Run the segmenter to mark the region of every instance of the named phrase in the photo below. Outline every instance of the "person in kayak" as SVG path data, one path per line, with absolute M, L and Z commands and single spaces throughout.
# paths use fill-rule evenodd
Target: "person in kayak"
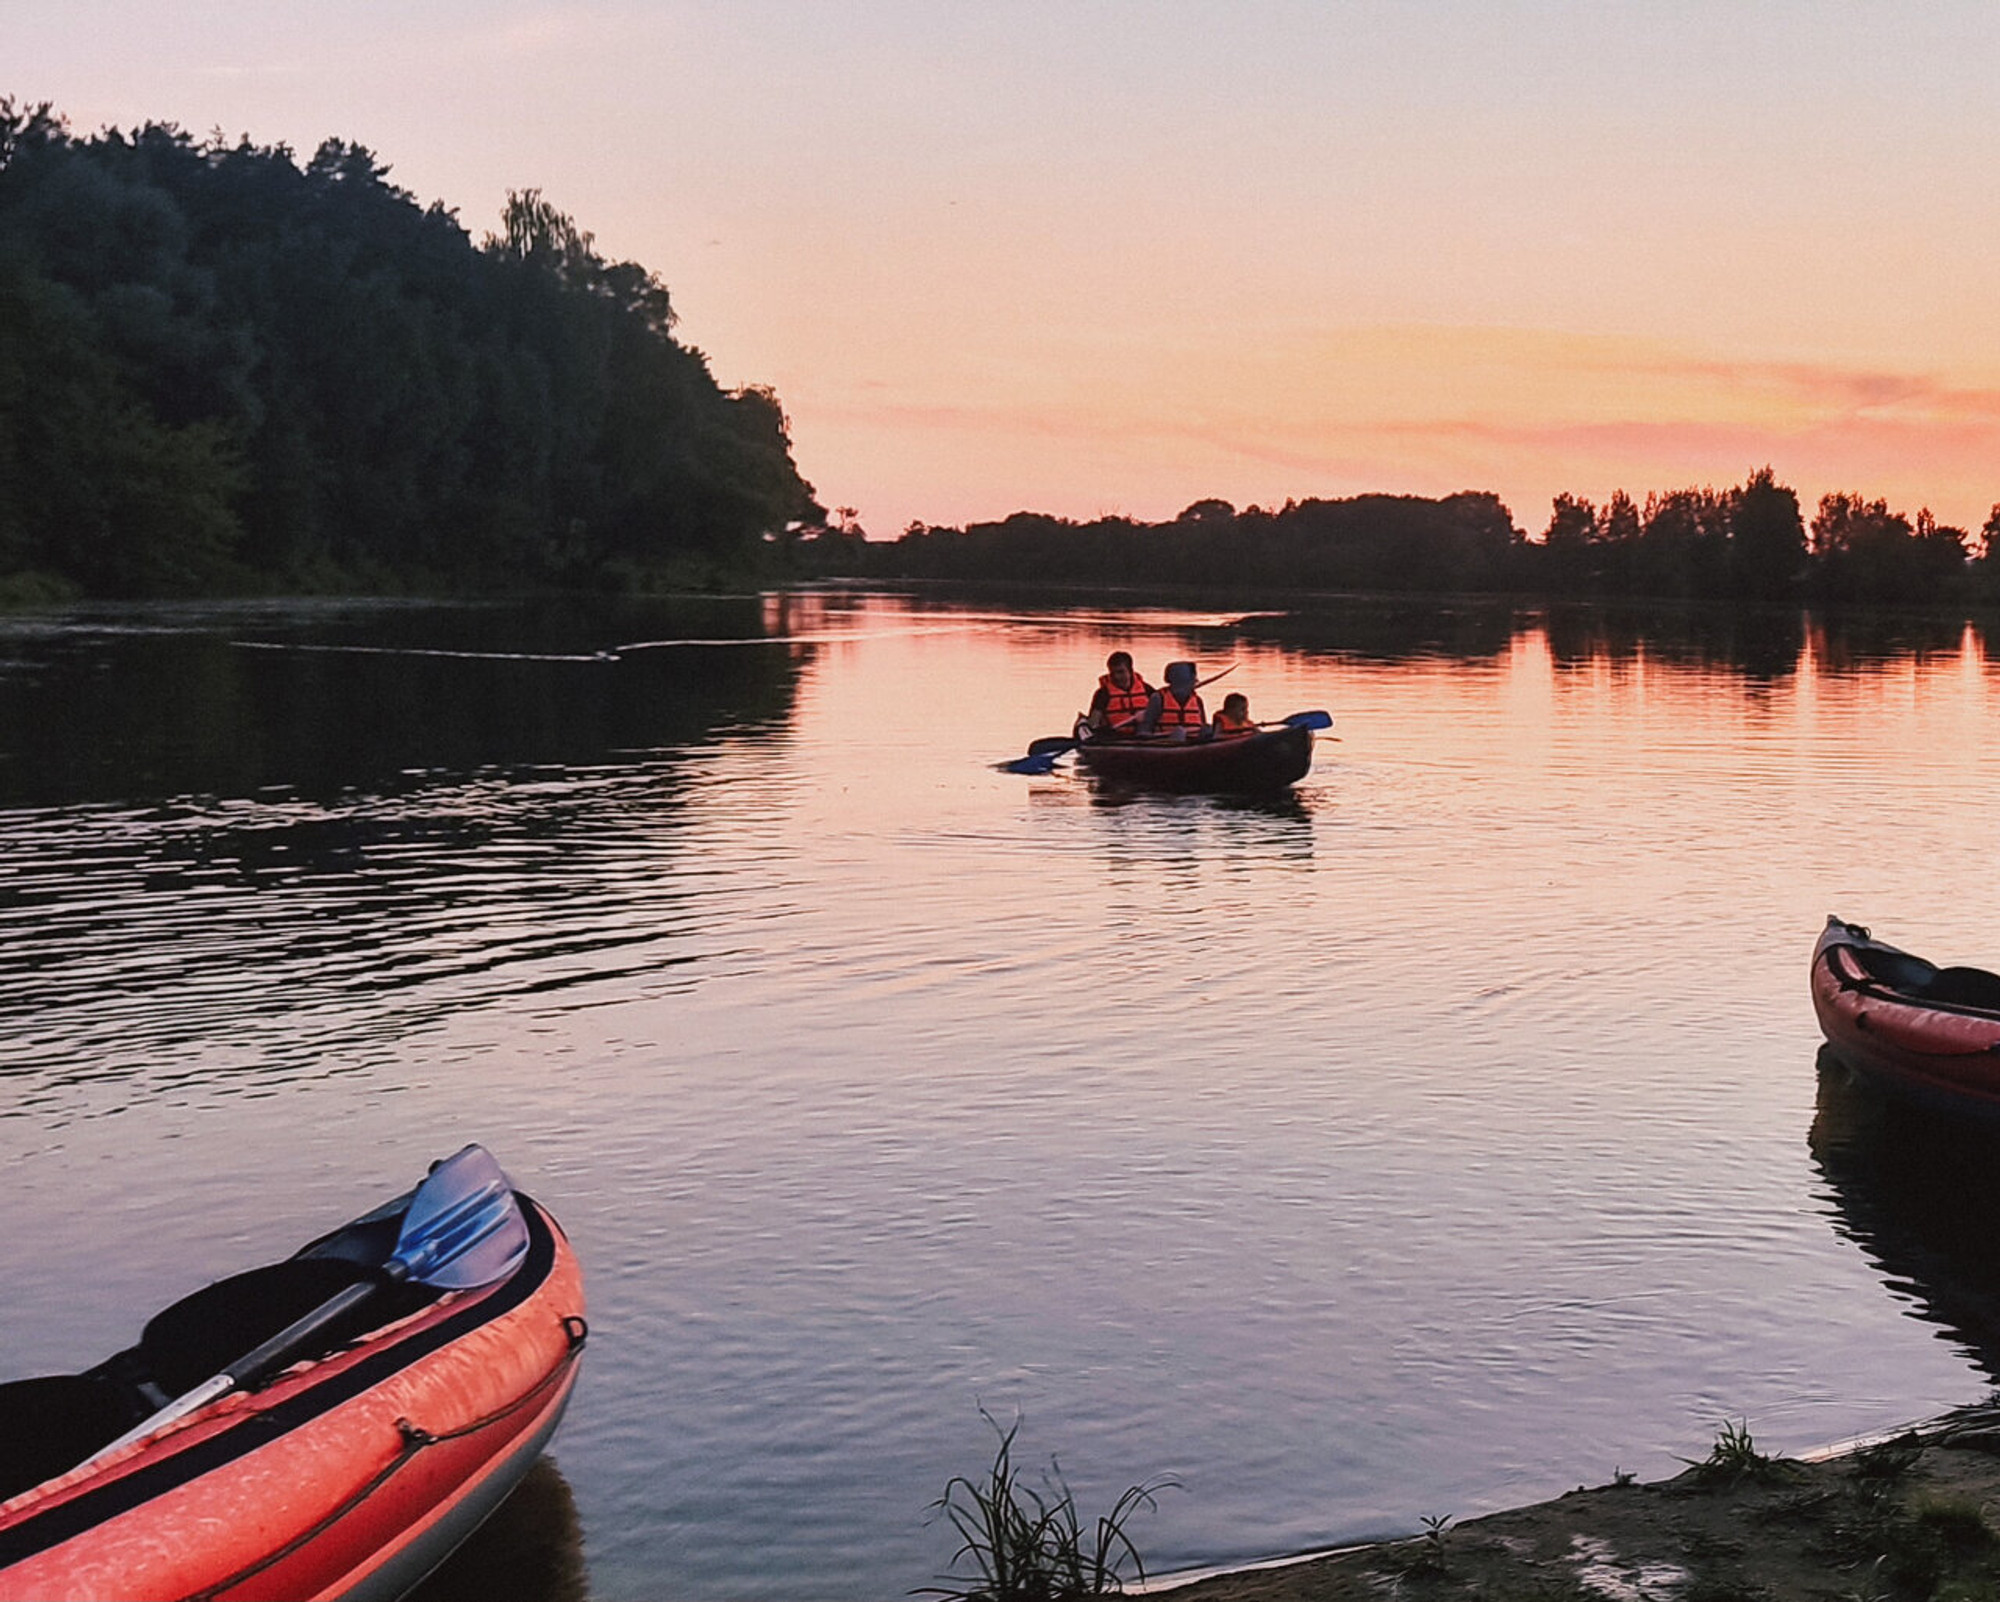
M 1214 738 L 1232 738 L 1254 733 L 1256 727 L 1250 716 L 1247 697 L 1244 693 L 1234 692 L 1226 696 L 1220 711 L 1216 715 L 1211 732 Z
M 1106 662 L 1107 671 L 1100 679 L 1084 723 L 1097 736 L 1129 737 L 1148 704 L 1153 691 L 1135 671 L 1130 653 L 1122 650 L 1111 653 Z
M 1197 689 L 1197 668 L 1192 661 L 1169 662 L 1164 670 L 1165 685 L 1152 693 L 1139 720 L 1139 732 L 1148 735 L 1166 735 L 1179 740 L 1204 739 L 1210 737 L 1205 710 Z

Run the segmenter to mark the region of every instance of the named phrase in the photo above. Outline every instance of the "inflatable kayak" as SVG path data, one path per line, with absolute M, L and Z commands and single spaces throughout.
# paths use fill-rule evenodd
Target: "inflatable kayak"
M 211 1285 L 153 1317 L 136 1345 L 85 1371 L 0 1385 L 0 1599 L 341 1598 L 386 1602 L 411 1590 L 496 1508 L 545 1449 L 572 1391 L 586 1334 L 580 1267 L 550 1214 L 513 1189 L 478 1146 L 436 1166 L 420 1187 L 309 1244 L 290 1258 Z
M 1305 776 L 1310 767 L 1313 738 L 1311 726 L 1282 726 L 1236 737 L 1183 742 L 1164 738 L 1090 739 L 1077 745 L 1077 759 L 1089 772 L 1106 781 L 1146 788 L 1194 792 L 1243 793 L 1284 789 Z
M 1899 1095 L 1941 1111 L 2000 1119 L 2000 975 L 1970 967 L 1941 967 L 1875 939 L 1866 928 L 1831 916 L 1815 947 L 1811 976 L 1814 1006 L 1829 1048 L 1845 1066 Z

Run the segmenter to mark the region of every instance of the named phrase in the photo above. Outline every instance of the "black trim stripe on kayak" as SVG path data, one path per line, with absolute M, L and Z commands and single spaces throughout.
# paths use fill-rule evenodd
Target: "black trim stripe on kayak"
M 0 1533 L 0 1571 L 147 1503 L 177 1487 L 250 1454 L 376 1386 L 396 1373 L 527 1301 L 546 1280 L 556 1261 L 552 1226 L 526 1197 L 521 1198 L 530 1236 L 529 1253 L 515 1274 L 496 1290 L 428 1329 L 413 1332 L 341 1372 L 267 1410 L 248 1414 L 230 1428 L 96 1489 L 55 1505 Z

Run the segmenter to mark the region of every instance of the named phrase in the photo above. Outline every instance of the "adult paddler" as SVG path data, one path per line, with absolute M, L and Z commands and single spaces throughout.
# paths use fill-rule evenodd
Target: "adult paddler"
M 1197 688 L 1198 677 L 1196 665 L 1188 660 L 1167 663 L 1164 671 L 1165 685 L 1152 694 L 1139 721 L 1141 734 L 1163 735 L 1182 740 L 1209 738 L 1206 713 Z
M 1136 672 L 1129 652 L 1121 650 L 1112 652 L 1106 662 L 1107 671 L 1100 678 L 1085 721 L 1089 729 L 1099 736 L 1124 737 L 1137 733 L 1137 723 L 1147 706 L 1153 691 Z

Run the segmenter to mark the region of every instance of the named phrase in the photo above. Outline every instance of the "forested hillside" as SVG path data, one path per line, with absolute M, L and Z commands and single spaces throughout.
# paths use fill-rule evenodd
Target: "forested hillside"
M 677 340 L 667 287 L 641 265 L 603 260 L 586 234 L 532 191 L 511 196 L 498 230 L 477 244 L 448 209 L 418 204 L 366 148 L 330 139 L 303 163 L 288 148 L 196 139 L 169 125 L 78 137 L 49 109 L 0 100 L 0 592 L 153 595 L 255 590 L 695 582 L 744 570 L 776 534 L 823 517 L 793 463 L 781 405 L 768 389 L 722 390 L 699 351 Z

